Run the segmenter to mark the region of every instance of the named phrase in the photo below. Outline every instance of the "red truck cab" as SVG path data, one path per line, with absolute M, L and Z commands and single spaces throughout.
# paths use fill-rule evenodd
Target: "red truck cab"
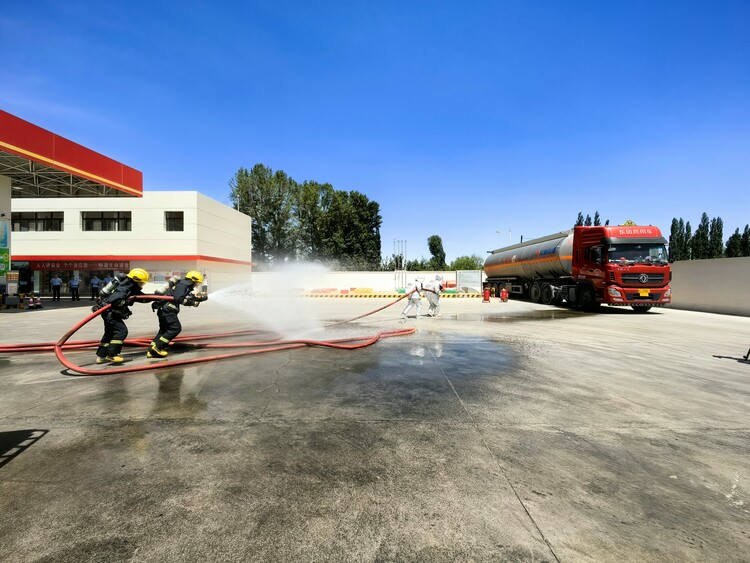
M 573 278 L 577 280 L 581 288 L 580 301 L 585 308 L 600 303 L 615 305 L 632 306 L 635 310 L 645 312 L 653 306 L 662 306 L 671 303 L 671 289 L 669 285 L 672 276 L 666 246 L 667 242 L 663 237 L 658 227 L 626 225 L 622 226 L 575 226 L 571 269 Z

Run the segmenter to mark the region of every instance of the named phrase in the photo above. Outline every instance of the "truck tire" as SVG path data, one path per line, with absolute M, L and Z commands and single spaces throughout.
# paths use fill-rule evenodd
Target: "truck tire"
M 553 303 L 555 299 L 554 291 L 551 285 L 546 283 L 541 286 L 541 302 L 546 305 L 549 305 Z
M 645 313 L 649 311 L 652 307 L 650 306 L 632 306 L 632 308 L 635 312 L 640 313 Z
M 598 308 L 598 304 L 596 300 L 596 296 L 593 288 L 587 285 L 585 285 L 580 288 L 579 293 L 579 305 L 582 310 L 588 312 L 594 312 Z
M 538 282 L 534 282 L 530 288 L 530 300 L 534 303 L 539 303 L 541 298 L 542 291 L 541 286 Z

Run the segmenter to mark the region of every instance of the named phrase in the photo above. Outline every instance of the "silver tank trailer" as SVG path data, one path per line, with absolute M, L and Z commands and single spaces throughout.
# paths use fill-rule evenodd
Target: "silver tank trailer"
M 530 280 L 541 279 L 553 279 L 561 277 L 570 277 L 572 272 L 572 261 L 573 229 L 496 250 L 485 260 L 484 271 L 488 279 L 497 278 L 522 278 Z

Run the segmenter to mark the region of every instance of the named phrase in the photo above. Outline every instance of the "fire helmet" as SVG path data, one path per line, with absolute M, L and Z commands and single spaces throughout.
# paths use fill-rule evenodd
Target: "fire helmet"
M 144 269 L 138 268 L 133 268 L 126 276 L 131 279 L 137 283 L 142 286 L 149 281 L 149 274 Z
M 190 280 L 194 282 L 195 283 L 200 283 L 203 281 L 203 277 L 201 273 L 197 271 L 189 271 L 185 276 L 185 278 Z

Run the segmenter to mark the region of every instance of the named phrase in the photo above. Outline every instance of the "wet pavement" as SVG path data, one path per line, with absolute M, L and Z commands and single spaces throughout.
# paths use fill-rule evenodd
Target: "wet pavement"
M 385 305 L 389 300 L 291 300 L 212 303 L 181 313 L 185 335 L 259 328 L 289 337 L 338 338 L 414 326 L 417 334 L 388 339 L 355 351 L 307 348 L 131 374 L 86 377 L 70 374 L 51 353 L 0 354 L 0 561 L 25 561 L 749 561 L 750 546 L 750 365 L 741 358 L 750 346 L 750 319 L 664 309 L 642 314 L 616 308 L 599 315 L 517 302 L 483 304 L 480 300 L 441 300 L 443 318 L 398 319 L 402 303 L 351 324 L 324 329 L 324 323 L 349 318 Z M 54 304 L 41 310 L 0 312 L 0 344 L 54 341 L 85 316 L 88 304 Z M 136 304 L 129 335 L 152 337 L 157 321 L 147 305 Z M 71 340 L 99 339 L 102 324 L 97 318 Z M 147 365 L 142 349 L 125 349 L 131 365 Z M 90 351 L 69 351 L 66 356 L 82 365 L 94 359 Z M 201 357 L 207 350 L 176 350 L 169 360 Z

